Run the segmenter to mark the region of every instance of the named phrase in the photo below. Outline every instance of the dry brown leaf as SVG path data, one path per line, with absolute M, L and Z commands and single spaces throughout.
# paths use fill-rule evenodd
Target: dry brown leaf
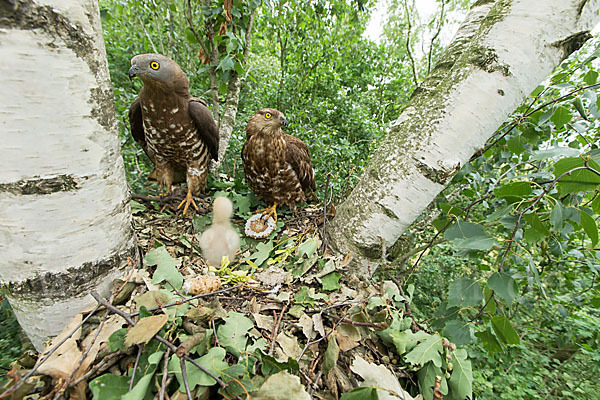
M 351 262 L 353 258 L 353 254 L 351 250 L 344 258 L 340 264 L 340 268 L 342 268 L 346 266 Z
M 134 327 L 130 328 L 125 337 L 125 347 L 129 347 L 138 344 L 146 343 L 152 339 L 160 330 L 168 320 L 168 317 L 165 313 L 160 315 L 152 316 L 140 319 Z
M 315 331 L 313 327 L 314 326 L 313 321 L 307 314 L 303 313 L 302 314 L 299 319 L 299 324 L 301 325 L 303 333 L 308 340 L 312 340 L 315 336 Z
M 326 336 L 323 323 L 322 315 L 319 312 L 318 314 L 314 314 L 312 317 L 313 325 L 313 329 L 321 335 L 321 337 L 325 337 Z
M 256 313 L 251 315 L 255 318 L 256 325 L 257 327 L 264 330 L 270 330 L 273 328 L 274 324 L 274 317 L 270 316 L 266 316 Z
M 275 358 L 281 362 L 287 361 L 288 357 L 292 357 L 294 359 L 298 359 L 302 351 L 295 336 L 288 336 L 286 333 L 282 332 L 277 336 L 276 342 L 281 348 L 282 353 L 277 356 L 280 356 Z

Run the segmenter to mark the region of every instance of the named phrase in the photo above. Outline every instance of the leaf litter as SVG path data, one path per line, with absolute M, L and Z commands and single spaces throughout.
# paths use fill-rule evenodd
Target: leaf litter
M 413 329 L 418 326 L 406 312 L 411 299 L 401 295 L 393 282 L 365 282 L 354 275 L 351 267 L 352 253 L 337 257 L 325 250 L 319 234 L 323 219 L 322 209 L 306 207 L 296 216 L 282 215 L 274 233 L 267 239 L 257 240 L 241 235 L 241 249 L 232 261 L 224 258 L 220 268 L 209 267 L 203 259 L 197 239 L 210 221 L 210 201 L 199 200 L 200 211 L 192 218 L 183 217 L 169 208 L 135 203 L 134 223 L 144 260 L 142 267 L 130 259 L 130 268 L 113 285 L 113 291 L 107 300 L 95 294 L 100 306 L 77 315 L 40 355 L 38 365 L 33 368 L 14 363 L 15 377 L 0 391 L 0 397 L 42 399 L 111 399 L 115 398 L 226 399 L 432 399 L 436 378 L 442 379 L 442 393 L 448 394 L 448 381 L 456 392 L 468 396 L 471 392 L 471 366 L 464 353 L 455 355 L 456 375 L 447 367 L 457 347 L 435 332 Z M 240 233 L 251 205 L 235 192 L 218 192 L 231 197 L 236 210 L 231 224 Z

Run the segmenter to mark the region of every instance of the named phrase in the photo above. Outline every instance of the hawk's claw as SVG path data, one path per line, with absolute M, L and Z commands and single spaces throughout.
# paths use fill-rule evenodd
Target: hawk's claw
M 194 200 L 190 189 L 188 189 L 188 192 L 185 199 L 181 201 L 182 202 L 178 205 L 177 210 L 178 210 L 185 204 L 183 211 L 183 215 L 185 215 L 188 209 L 190 204 L 192 204 L 192 205 L 197 212 L 199 209 Z

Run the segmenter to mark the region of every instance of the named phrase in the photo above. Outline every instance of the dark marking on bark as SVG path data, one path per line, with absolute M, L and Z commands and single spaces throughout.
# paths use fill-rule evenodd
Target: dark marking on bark
M 588 2 L 588 0 L 582 0 L 579 5 L 577 9 L 577 13 L 578 17 L 581 17 L 583 10 L 583 9 Z
M 94 47 L 94 42 L 92 38 L 85 34 L 82 28 L 67 19 L 48 5 L 43 6 L 37 5 L 32 0 L 16 0 L 12 6 L 10 2 L 4 1 L 0 1 L 0 27 L 7 28 L 25 30 L 40 30 L 52 37 L 56 37 L 62 39 L 65 43 L 76 55 L 87 63 L 94 74 L 96 74 L 98 67 L 89 56 L 89 49 Z M 52 43 L 47 47 L 52 47 Z
M 473 56 L 470 57 L 469 62 L 475 65 L 481 69 L 485 71 L 490 73 L 499 71 L 505 76 L 509 76 L 511 75 L 509 67 L 505 65 L 499 63 L 497 54 L 491 49 L 474 49 Z
M 460 164 L 451 169 L 437 169 L 433 168 L 426 164 L 418 160 L 414 160 L 417 168 L 421 173 L 426 178 L 433 182 L 441 185 L 445 185 L 450 178 L 460 169 Z
M 578 50 L 582 47 L 585 42 L 593 37 L 589 31 L 582 31 L 574 34 L 558 42 L 554 43 L 554 46 L 564 50 L 561 58 L 563 60 L 567 58 L 570 54 Z
M 87 35 L 81 26 L 66 18 L 48 5 L 40 6 L 29 0 L 0 0 L 0 28 L 27 30 L 39 30 L 51 37 L 61 39 L 66 45 L 71 50 L 88 65 L 92 74 L 96 79 L 99 88 L 91 89 L 90 100 L 92 107 L 92 115 L 106 130 L 111 131 L 115 127 L 114 107 L 112 87 L 102 81 L 103 74 L 98 72 L 105 67 L 93 55 L 96 50 L 96 43 L 93 37 Z M 45 45 L 51 51 L 58 51 L 59 47 L 54 42 L 50 42 Z M 95 29 L 93 18 L 94 10 L 86 10 L 86 15 Z
M 136 241 L 131 237 L 126 241 L 128 248 L 101 260 L 87 262 L 78 267 L 72 267 L 61 273 L 54 273 L 48 272 L 37 275 L 24 281 L 3 283 L 0 290 L 9 292 L 11 298 L 21 298 L 25 301 L 43 303 L 48 301 L 65 300 L 72 297 L 79 297 L 96 289 L 100 282 L 116 269 L 123 268 L 129 257 L 138 261 L 138 251 Z
M 115 121 L 114 116 L 115 116 L 114 109 L 114 100 L 112 88 L 105 90 L 98 88 L 91 88 L 91 99 L 95 102 L 95 106 L 91 109 L 91 114 L 107 131 L 112 132 L 117 136 L 118 132 L 116 129 L 112 129 Z
M 489 3 L 493 3 L 496 1 L 494 0 L 479 0 L 475 2 L 471 7 L 472 8 L 484 5 Z
M 505 96 L 505 94 L 504 90 L 500 89 L 497 90 L 497 91 L 500 96 Z
M 77 189 L 81 179 L 68 175 L 61 175 L 51 178 L 36 178 L 18 181 L 12 183 L 0 184 L 0 192 L 8 192 L 17 195 L 45 195 L 53 193 L 71 191 Z

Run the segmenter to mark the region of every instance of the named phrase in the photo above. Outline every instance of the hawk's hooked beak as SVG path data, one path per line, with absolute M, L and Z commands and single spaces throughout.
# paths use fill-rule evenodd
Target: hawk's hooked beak
M 137 76 L 137 74 L 139 71 L 139 69 L 137 65 L 133 65 L 129 70 L 128 73 L 128 77 L 129 75 L 130 80 L 134 80 L 132 79 Z
M 287 127 L 288 126 L 288 122 L 286 118 L 284 117 L 286 116 L 281 116 L 280 119 L 281 124 L 283 127 Z

